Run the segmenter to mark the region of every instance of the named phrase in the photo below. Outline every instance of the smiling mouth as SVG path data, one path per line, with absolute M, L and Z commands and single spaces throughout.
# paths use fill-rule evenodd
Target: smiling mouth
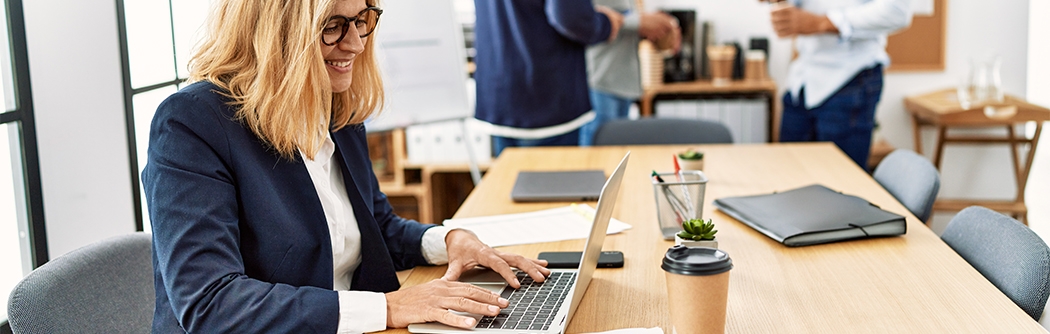
M 352 64 L 352 60 L 348 61 L 337 62 L 333 61 L 325 60 L 325 63 L 334 66 L 343 68 L 348 67 Z

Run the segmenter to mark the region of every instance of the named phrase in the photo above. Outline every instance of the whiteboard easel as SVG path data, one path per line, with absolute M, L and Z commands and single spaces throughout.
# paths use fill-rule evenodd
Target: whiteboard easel
M 384 109 L 381 114 L 365 124 L 368 131 L 379 131 L 419 124 L 470 117 L 474 113 L 468 101 L 466 59 L 462 28 L 457 21 L 452 0 L 399 0 L 382 2 L 384 11 L 375 35 L 377 44 L 377 57 L 383 77 L 385 94 Z

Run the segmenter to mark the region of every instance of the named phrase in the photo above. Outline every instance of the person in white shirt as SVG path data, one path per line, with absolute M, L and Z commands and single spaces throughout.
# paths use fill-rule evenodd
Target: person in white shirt
M 457 281 L 461 273 L 478 265 L 494 269 L 513 287 L 520 287 L 512 266 L 541 282 L 550 272 L 542 261 L 493 250 L 467 230 L 453 230 L 398 217 L 381 191 L 371 165 L 363 122 L 381 109 L 383 89 L 375 54 L 375 31 L 382 12 L 375 0 L 216 0 L 205 35 L 190 63 L 190 84 L 167 98 L 159 107 L 151 124 L 148 159 L 142 176 L 153 232 L 153 264 L 156 300 L 152 330 L 157 333 L 361 333 L 433 321 L 467 329 L 476 321 L 451 311 L 458 311 L 495 316 L 509 301 L 485 289 Z M 449 265 L 443 278 L 401 289 L 396 273 L 419 265 Z
M 883 71 L 891 62 L 885 50 L 886 37 L 889 33 L 908 27 L 911 21 L 910 0 L 793 0 L 772 5 L 771 20 L 775 32 L 780 38 L 796 37 L 795 48 L 799 55 L 790 66 L 784 97 L 780 137 L 780 142 L 813 141 L 832 141 L 862 168 L 866 169 L 871 143 L 871 134 L 875 124 L 874 115 L 883 87 Z

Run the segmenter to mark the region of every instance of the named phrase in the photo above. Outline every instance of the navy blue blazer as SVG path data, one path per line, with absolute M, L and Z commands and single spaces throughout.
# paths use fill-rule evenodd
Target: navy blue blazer
M 323 209 L 301 156 L 292 161 L 281 158 L 235 118 L 235 110 L 213 84 L 199 81 L 168 97 L 159 107 L 151 125 L 148 162 L 141 175 L 152 223 L 156 302 L 153 332 L 237 332 L 241 333 L 282 332 L 335 332 L 338 324 L 338 297 L 333 288 L 333 260 L 329 231 Z M 363 125 L 352 125 L 331 133 L 347 190 L 361 234 L 362 263 L 353 275 L 352 289 L 381 292 L 398 290 L 396 271 L 427 264 L 419 248 L 424 231 L 432 226 L 397 217 L 379 187 L 372 169 Z

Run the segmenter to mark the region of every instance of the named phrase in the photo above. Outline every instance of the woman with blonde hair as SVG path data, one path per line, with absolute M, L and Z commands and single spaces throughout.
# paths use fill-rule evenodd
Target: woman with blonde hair
M 464 270 L 480 265 L 496 270 L 514 287 L 520 286 L 510 267 L 516 267 L 539 282 L 550 273 L 543 262 L 497 251 L 481 243 L 471 232 L 418 223 L 396 216 L 379 188 L 369 160 L 363 122 L 380 109 L 384 97 L 374 53 L 375 31 L 382 11 L 373 0 L 220 0 L 209 18 L 208 35 L 190 62 L 193 83 L 166 99 L 159 107 L 151 125 L 148 161 L 142 175 L 152 225 L 156 300 L 153 332 L 371 332 L 430 320 L 468 329 L 475 319 L 454 314 L 448 310 L 494 315 L 508 302 L 486 290 L 455 281 Z M 401 290 L 395 271 L 447 262 L 449 266 L 444 278 Z

